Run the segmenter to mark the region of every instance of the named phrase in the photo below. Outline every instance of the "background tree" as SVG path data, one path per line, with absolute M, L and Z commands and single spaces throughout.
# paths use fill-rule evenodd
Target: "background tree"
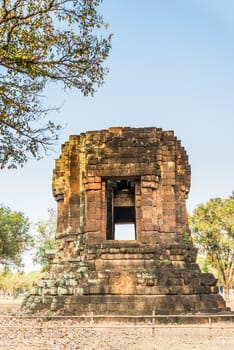
M 3 294 L 10 293 L 14 298 L 18 298 L 17 297 L 20 292 L 24 292 L 26 288 L 29 288 L 29 285 L 26 276 L 23 272 L 15 272 L 15 273 L 9 270 L 7 271 L 3 271 L 0 275 L 0 287 L 3 293 Z
M 8 207 L 1 206 L 0 209 L 0 264 L 4 265 L 8 265 L 13 264 L 19 267 L 22 263 L 22 254 L 29 247 L 32 242 L 31 237 L 28 232 L 29 230 L 29 222 L 22 212 L 11 211 Z
M 34 271 L 27 274 L 23 272 L 17 271 L 14 272 L 8 269 L 3 269 L 0 273 L 0 290 L 2 295 L 5 295 L 9 293 L 16 299 L 19 294 L 20 293 L 25 293 L 30 291 L 32 287 L 34 282 L 39 280 L 41 275 L 39 271 Z
M 225 298 L 228 303 L 229 299 L 229 292 L 234 275 L 234 191 L 228 199 L 215 198 L 211 199 L 205 204 L 201 204 L 194 210 L 193 215 L 189 217 L 194 239 L 200 249 L 201 253 L 205 256 L 207 264 L 216 269 L 220 283 L 224 287 Z
M 34 243 L 36 251 L 33 260 L 36 263 L 42 266 L 43 270 L 48 266 L 48 260 L 46 252 L 55 248 L 55 243 L 56 223 L 57 225 L 56 218 L 56 213 L 54 209 L 49 209 L 48 212 L 48 219 L 39 221 L 35 226 L 36 233 L 35 234 L 35 240 L 34 238 L 35 243 Z
M 61 82 L 66 89 L 74 87 L 80 90 L 84 95 L 93 94 L 97 86 L 102 84 L 107 71 L 103 66 L 103 61 L 107 58 L 110 48 L 110 36 L 103 38 L 98 32 L 102 33 L 105 26 L 102 16 L 98 14 L 97 9 L 102 0 L 1 0 L 0 11 L 0 166 L 12 168 L 18 164 L 23 165 L 27 160 L 29 156 L 40 157 L 41 151 L 49 148 L 57 138 L 60 127 L 52 121 L 43 120 L 46 116 L 49 108 L 42 107 L 41 98 L 42 91 L 48 82 Z

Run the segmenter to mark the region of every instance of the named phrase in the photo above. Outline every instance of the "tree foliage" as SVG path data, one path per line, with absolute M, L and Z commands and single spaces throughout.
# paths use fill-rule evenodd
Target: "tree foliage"
M 110 36 L 103 38 L 98 32 L 102 33 L 105 26 L 102 16 L 98 14 L 97 9 L 102 0 L 1 0 L 0 11 L 0 163 L 2 168 L 7 167 L 12 168 L 19 164 L 24 164 L 30 156 L 38 158 L 41 153 L 42 149 L 47 150 L 56 140 L 60 126 L 51 121 L 46 121 L 46 115 L 49 109 L 42 106 L 41 95 L 45 85 L 49 82 L 61 82 L 65 88 L 78 88 L 84 95 L 93 94 L 97 86 L 102 84 L 107 71 L 103 66 L 103 62 L 107 58 L 110 48 Z
M 48 266 L 48 260 L 46 252 L 54 249 L 55 245 L 56 222 L 56 214 L 54 209 L 49 209 L 48 212 L 48 219 L 39 221 L 35 226 L 35 231 L 36 229 L 34 243 L 36 251 L 35 254 L 34 258 L 34 262 L 42 266 L 43 270 L 44 269 Z
M 34 271 L 27 274 L 24 273 L 19 271 L 15 272 L 12 271 L 8 269 L 4 269 L 0 271 L 0 290 L 2 294 L 10 293 L 15 299 L 21 291 L 22 292 L 24 293 L 30 291 L 32 287 L 34 282 L 39 280 L 41 275 L 40 271 Z
M 228 199 L 214 198 L 209 200 L 206 204 L 202 204 L 197 207 L 190 218 L 190 224 L 192 228 L 194 240 L 198 245 L 205 256 L 207 262 L 212 268 L 216 269 L 221 285 L 223 285 L 225 293 L 225 297 L 228 302 L 229 298 L 229 292 L 234 275 L 234 191 Z
M 20 266 L 22 262 L 22 253 L 28 248 L 31 243 L 31 237 L 28 232 L 29 230 L 29 222 L 22 212 L 11 211 L 8 207 L 1 206 L 0 209 L 0 264 L 5 265 L 14 264 Z

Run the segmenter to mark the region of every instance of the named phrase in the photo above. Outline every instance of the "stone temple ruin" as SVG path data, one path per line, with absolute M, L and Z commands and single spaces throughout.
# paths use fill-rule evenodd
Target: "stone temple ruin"
M 153 309 L 156 314 L 180 314 L 190 312 L 218 312 L 226 310 L 225 302 L 218 292 L 216 280 L 212 274 L 201 272 L 196 262 L 197 249 L 193 245 L 190 235 L 185 202 L 189 191 L 190 183 L 190 168 L 187 155 L 179 140 L 175 137 L 172 131 L 164 131 L 158 128 L 140 128 L 118 127 L 99 131 L 90 131 L 70 138 L 62 147 L 62 153 L 56 164 L 53 175 L 53 193 L 58 205 L 58 216 L 56 240 L 56 250 L 49 255 L 50 261 L 49 268 L 25 303 L 26 308 L 32 310 L 48 310 L 77 315 L 93 313 L 98 315 L 119 314 L 134 315 L 151 314 Z

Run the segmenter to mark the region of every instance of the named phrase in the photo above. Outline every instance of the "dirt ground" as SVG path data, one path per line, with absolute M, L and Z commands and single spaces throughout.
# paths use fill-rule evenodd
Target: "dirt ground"
M 197 350 L 229 350 L 234 349 L 234 322 L 214 323 L 210 328 L 208 324 L 198 325 L 170 325 L 152 328 L 152 324 L 137 324 L 137 326 L 119 323 L 96 324 L 92 322 L 88 323 L 79 323 L 74 320 L 68 320 L 44 321 L 36 319 L 23 319 L 15 318 L 12 314 L 20 305 L 20 300 L 13 302 L 9 301 L 2 304 L 0 299 L 0 349 L 9 350 L 81 350 Z M 234 306 L 234 302 L 232 302 L 232 307 Z

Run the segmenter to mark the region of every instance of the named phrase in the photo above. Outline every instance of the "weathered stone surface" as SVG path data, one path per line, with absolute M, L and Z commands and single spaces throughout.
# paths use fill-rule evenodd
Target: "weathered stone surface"
M 172 314 L 190 312 L 218 312 L 226 309 L 224 300 L 219 296 L 215 278 L 210 274 L 202 274 L 196 262 L 197 249 L 193 247 L 189 230 L 185 202 L 190 188 L 190 168 L 185 150 L 172 132 L 154 128 L 111 128 L 107 130 L 87 132 L 78 136 L 71 136 L 69 141 L 63 145 L 61 155 L 56 164 L 53 175 L 53 193 L 58 205 L 58 220 L 55 252 L 49 252 L 50 262 L 49 269 L 43 276 L 34 292 L 25 302 L 26 308 L 33 310 L 49 310 L 63 313 L 80 314 L 93 312 L 97 314 L 151 314 L 153 310 L 158 314 Z M 116 240 L 116 231 L 117 224 L 130 224 L 134 226 L 136 236 L 129 240 Z

